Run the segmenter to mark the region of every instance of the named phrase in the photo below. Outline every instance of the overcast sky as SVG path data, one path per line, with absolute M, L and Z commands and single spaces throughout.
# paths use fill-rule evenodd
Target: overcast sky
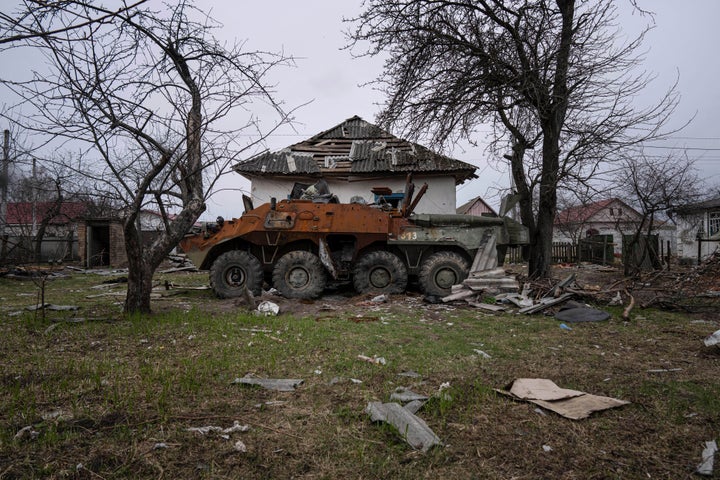
M 266 0 L 259 2 L 228 0 L 206 0 L 197 2 L 225 24 L 220 35 L 229 40 L 247 40 L 247 49 L 282 51 L 297 58 L 296 67 L 276 71 L 277 95 L 289 107 L 310 103 L 296 111 L 296 131 L 286 129 L 267 139 L 267 149 L 276 150 L 300 141 L 357 115 L 373 123 L 381 98 L 370 86 L 360 86 L 376 77 L 382 66 L 380 59 L 355 59 L 342 47 L 347 43 L 343 33 L 349 26 L 342 22 L 343 17 L 353 17 L 360 12 L 361 0 Z M 658 75 L 647 93 L 648 100 L 660 94 L 679 76 L 679 88 L 682 98 L 675 117 L 678 125 L 694 116 L 694 121 L 670 143 L 654 150 L 659 154 L 669 152 L 668 148 L 686 148 L 709 183 L 720 184 L 720 90 L 717 84 L 720 72 L 717 48 L 720 43 L 720 30 L 716 25 L 720 15 L 720 0 L 695 0 L 688 2 L 673 0 L 640 0 L 641 5 L 655 12 L 655 28 L 646 38 L 646 69 Z M 458 205 L 477 195 L 485 196 L 491 205 L 498 206 L 497 189 L 507 188 L 510 180 L 506 171 L 498 171 L 481 148 L 456 148 L 446 154 L 475 165 L 480 178 L 458 187 Z M 217 194 L 210 202 L 206 218 L 239 216 L 238 192 Z M 622 30 L 630 35 L 650 20 L 629 13 L 628 0 L 617 0 L 625 13 L 621 21 Z M 233 172 L 222 183 L 223 187 L 249 190 L 249 183 Z M 9 11 L 16 1 L 0 0 L 2 11 Z
M 230 0 L 211 1 L 214 16 L 223 20 L 228 36 L 248 40 L 248 46 L 272 50 L 282 50 L 297 57 L 297 68 L 284 71 L 278 76 L 278 92 L 289 106 L 313 101 L 297 112 L 297 134 L 289 130 L 268 140 L 268 148 L 276 150 L 302 140 L 356 115 L 372 122 L 378 110 L 379 95 L 370 86 L 360 86 L 376 77 L 383 65 L 379 59 L 353 59 L 348 51 L 341 48 L 347 43 L 343 33 L 348 27 L 341 18 L 355 16 L 360 10 L 360 0 L 333 1 L 329 0 L 238 2 Z M 720 15 L 720 0 L 694 0 L 690 2 L 679 2 L 675 0 L 651 0 L 643 3 L 655 12 L 655 27 L 647 36 L 645 45 L 647 50 L 645 68 L 658 75 L 647 95 L 647 99 L 651 100 L 664 92 L 679 75 L 680 105 L 676 113 L 676 123 L 681 124 L 694 116 L 694 121 L 671 141 L 649 152 L 661 154 L 669 152 L 668 148 L 686 148 L 709 183 L 720 184 L 720 89 L 717 84 L 720 77 L 720 62 L 716 47 L 720 44 L 720 29 L 716 26 Z M 510 182 L 507 171 L 498 171 L 482 148 L 456 148 L 447 154 L 477 166 L 480 178 L 458 187 L 458 205 L 477 195 L 487 197 L 491 205 L 498 206 L 497 189 L 507 188 Z M 633 35 L 651 20 L 632 13 L 626 2 L 619 1 L 624 13 L 620 21 L 624 34 Z M 220 211 L 226 195 L 219 195 L 217 200 L 210 203 L 210 216 Z M 248 188 L 241 179 L 233 179 L 231 183 Z

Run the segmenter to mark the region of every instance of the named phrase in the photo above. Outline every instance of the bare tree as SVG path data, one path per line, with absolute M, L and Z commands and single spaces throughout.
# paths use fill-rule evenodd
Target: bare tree
M 568 179 L 576 182 L 590 179 L 600 166 L 623 148 L 662 135 L 660 129 L 677 104 L 674 86 L 655 104 L 638 110 L 631 101 L 652 79 L 643 72 L 632 74 L 641 59 L 638 54 L 644 34 L 625 44 L 618 41 L 615 6 L 610 0 L 369 0 L 350 35 L 354 48 L 370 43 L 365 55 L 388 55 L 384 72 L 376 81 L 388 97 L 379 119 L 384 125 L 401 127 L 408 137 L 428 137 L 436 146 L 443 147 L 459 138 L 475 139 L 477 127 L 487 121 L 495 127 L 495 151 L 512 147 L 508 156 L 516 190 L 520 195 L 521 221 L 529 228 L 532 245 L 529 262 L 529 275 L 536 277 L 548 276 L 558 186 Z
M 666 212 L 674 207 L 690 204 L 698 201 L 700 197 L 701 183 L 694 166 L 694 162 L 686 157 L 671 155 L 663 157 L 649 157 L 640 151 L 633 155 L 629 155 L 623 160 L 622 168 L 618 169 L 615 179 L 617 195 L 631 205 L 635 205 L 641 215 L 632 232 L 628 232 L 631 240 L 623 246 L 638 253 L 632 261 L 626 261 L 624 265 L 625 275 L 635 275 L 639 273 L 642 265 L 649 260 L 656 269 L 660 267 L 657 252 L 652 250 L 651 236 Z M 627 251 L 624 257 L 629 258 Z
M 213 32 L 218 25 L 186 0 L 157 11 L 139 4 L 129 5 L 119 0 L 110 6 L 95 2 L 76 1 L 52 2 L 25 0 L 16 16 L 0 15 L 0 32 L 21 32 L 22 38 L 4 46 L 28 47 L 42 51 L 48 60 L 45 71 L 25 80 L 3 80 L 21 99 L 22 117 L 16 112 L 26 130 L 53 137 L 54 142 L 79 151 L 82 173 L 122 202 L 124 239 L 129 265 L 126 312 L 149 312 L 152 275 L 161 262 L 205 210 L 206 197 L 220 174 L 246 145 L 237 144 L 238 132 L 252 127 L 260 137 L 273 128 L 262 128 L 252 114 L 232 119 L 227 115 L 242 108 L 249 112 L 250 102 L 261 101 L 278 115 L 278 124 L 288 119 L 266 81 L 267 72 L 292 60 L 284 56 L 257 51 L 244 51 L 241 44 L 227 46 L 214 39 Z M 143 245 L 138 214 L 149 206 L 175 215 L 165 215 L 165 229 L 150 245 Z

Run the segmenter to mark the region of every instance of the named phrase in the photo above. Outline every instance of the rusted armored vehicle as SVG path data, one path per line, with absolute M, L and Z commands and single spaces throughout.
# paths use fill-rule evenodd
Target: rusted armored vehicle
M 501 254 L 508 245 L 527 243 L 527 229 L 507 218 L 441 214 L 411 214 L 427 187 L 425 184 L 415 200 L 404 206 L 385 203 L 370 205 L 358 203 L 320 203 L 310 200 L 291 200 L 273 201 L 252 209 L 249 204 L 240 218 L 218 222 L 195 234 L 186 236 L 179 245 L 198 268 L 210 271 L 210 286 L 220 298 L 243 296 L 247 291 L 259 296 L 265 280 L 287 298 L 314 298 L 320 296 L 329 282 L 351 282 L 359 293 L 400 293 L 406 290 L 409 279 L 416 280 L 423 292 L 429 295 L 447 295 L 452 287 L 466 278 L 476 255 L 485 246 L 496 245 Z

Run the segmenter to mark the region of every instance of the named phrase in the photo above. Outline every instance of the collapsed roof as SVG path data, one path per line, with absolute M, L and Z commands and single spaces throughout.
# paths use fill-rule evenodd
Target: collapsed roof
M 247 177 L 266 176 L 292 176 L 344 178 L 382 174 L 399 174 L 410 173 L 451 175 L 455 177 L 455 184 L 460 184 L 470 179 L 477 178 L 473 165 L 438 154 L 420 145 L 398 138 L 355 115 L 338 125 L 301 142 L 274 152 L 265 152 L 245 161 L 236 164 L 233 168 L 236 172 Z

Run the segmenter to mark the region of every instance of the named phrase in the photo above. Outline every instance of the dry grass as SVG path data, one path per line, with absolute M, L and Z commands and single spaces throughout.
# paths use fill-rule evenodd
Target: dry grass
M 8 316 L 36 299 L 33 283 L 0 279 L 3 308 L 0 372 L 0 478 L 325 478 L 652 479 L 692 478 L 704 442 L 718 437 L 720 426 L 720 350 L 705 349 L 701 338 L 720 327 L 718 315 L 701 317 L 637 310 L 631 322 L 621 322 L 618 310 L 609 322 L 572 325 L 573 331 L 562 330 L 554 319 L 540 316 L 486 315 L 467 308 L 424 305 L 418 296 L 394 297 L 391 303 L 375 306 L 358 297 L 331 296 L 311 304 L 279 301 L 284 310 L 296 313 L 273 318 L 256 317 L 227 301 L 215 300 L 209 292 L 193 291 L 156 301 L 157 314 L 146 318 L 122 318 L 115 297 L 85 298 L 104 277 L 77 275 L 48 284 L 47 302 L 82 306 L 78 313 L 48 312 L 45 321 L 31 312 Z M 624 399 L 633 403 L 577 422 L 537 410 L 535 406 L 510 400 L 493 392 L 519 377 L 548 377 L 561 386 Z M 447 381 L 451 398 L 434 398 L 418 413 L 447 445 L 422 454 L 413 451 L 390 427 L 371 424 L 364 410 L 369 401 L 386 400 L 398 385 L 432 396 Z M 233 378 L 248 374 L 272 378 L 302 378 L 306 382 L 295 392 L 281 393 L 231 384 Z M 186 428 L 212 425 L 229 428 L 235 420 L 250 427 L 249 432 L 201 435 Z M 204 274 L 161 277 L 185 286 L 206 283 Z M 357 354 L 380 355 L 388 359 L 385 367 L 360 361 Z M 35 438 L 13 438 L 26 425 L 38 433 Z M 421 373 L 419 380 L 396 375 L 408 369 Z M 238 440 L 248 448 L 243 454 L 233 448 Z M 474 348 L 490 353 L 490 360 L 474 354 Z M 76 324 L 67 321 L 80 316 L 87 320 Z

